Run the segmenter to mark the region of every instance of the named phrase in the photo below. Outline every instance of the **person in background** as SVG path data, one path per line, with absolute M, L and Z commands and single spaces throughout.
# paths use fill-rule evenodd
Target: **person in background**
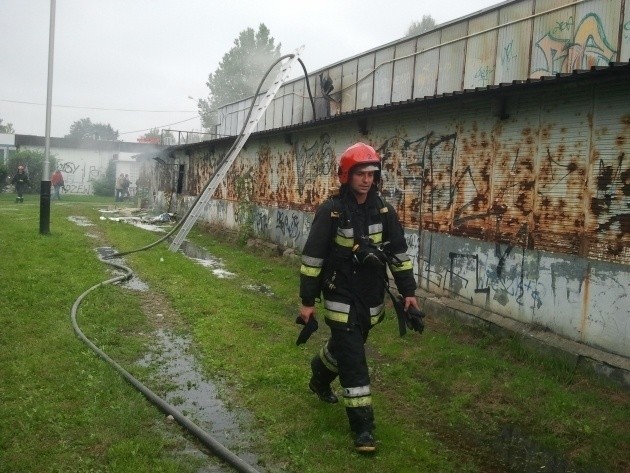
M 381 161 L 374 148 L 363 143 L 358 143 L 346 149 L 340 158 L 338 172 L 340 184 L 339 194 L 328 199 L 316 211 L 307 240 L 303 249 L 300 273 L 300 290 L 301 306 L 299 315 L 305 326 L 315 316 L 315 301 L 322 295 L 325 321 L 332 335 L 320 351 L 311 361 L 312 376 L 308 387 L 325 403 L 337 403 L 338 399 L 330 385 L 338 376 L 343 392 L 344 405 L 354 439 L 355 450 L 360 453 L 373 453 L 376 449 L 373 431 L 375 427 L 368 368 L 365 346 L 370 330 L 383 319 L 385 290 L 389 281 L 385 269 L 389 267 L 399 292 L 403 298 L 404 310 L 419 309 L 415 294 L 416 286 L 412 262 L 408 256 L 405 235 L 394 208 L 380 197 L 376 186 L 380 178 Z
M 53 198 L 60 200 L 60 192 L 61 188 L 65 188 L 64 179 L 62 174 L 60 170 L 56 170 L 52 175 L 50 180 L 54 190 Z
M 123 200 L 126 198 L 131 198 L 130 192 L 129 190 L 131 182 L 128 174 L 124 174 L 123 189 Z
M 19 165 L 17 172 L 12 179 L 12 183 L 15 187 L 17 195 L 16 199 L 16 203 L 24 203 L 23 194 L 29 182 L 28 176 L 25 169 L 24 165 Z
M 116 180 L 115 185 L 115 202 L 119 202 L 123 201 L 124 195 L 124 187 L 125 177 L 123 173 L 120 173 L 120 174 Z

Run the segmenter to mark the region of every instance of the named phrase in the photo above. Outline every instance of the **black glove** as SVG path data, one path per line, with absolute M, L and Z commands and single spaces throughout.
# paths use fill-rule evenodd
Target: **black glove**
M 393 306 L 397 315 L 397 318 L 399 330 L 399 334 L 401 337 L 405 335 L 407 330 L 406 329 L 406 313 L 404 310 L 404 302 L 403 298 L 399 296 L 398 298 L 394 297 L 392 293 L 388 289 L 392 302 Z
M 424 329 L 424 324 L 423 319 L 426 315 L 426 314 L 413 306 L 409 306 L 408 310 L 405 312 L 406 316 L 405 318 L 406 326 L 410 329 L 419 333 L 422 333 Z
M 296 341 L 296 345 L 300 345 L 305 343 L 309 339 L 312 334 L 318 330 L 318 323 L 313 314 L 309 319 L 308 323 L 305 323 L 303 319 L 298 315 L 295 322 L 300 325 L 304 325 L 304 327 L 301 331 Z
M 395 297 L 387 286 L 386 289 L 390 296 L 397 316 L 399 330 L 399 334 L 401 337 L 405 335 L 408 328 L 419 333 L 422 333 L 424 329 L 424 324 L 423 319 L 426 314 L 410 305 L 407 311 L 404 310 L 404 298 L 401 296 Z

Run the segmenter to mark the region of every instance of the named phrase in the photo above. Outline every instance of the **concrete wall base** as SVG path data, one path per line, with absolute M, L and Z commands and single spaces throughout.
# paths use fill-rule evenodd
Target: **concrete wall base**
M 457 320 L 468 325 L 479 326 L 493 333 L 508 336 L 516 336 L 523 345 L 541 353 L 553 356 L 574 364 L 576 370 L 589 371 L 600 377 L 605 378 L 625 388 L 630 388 L 630 359 L 570 340 L 566 339 L 548 331 L 517 321 L 502 316 L 474 306 L 456 301 L 451 298 L 440 297 L 419 288 L 416 293 L 423 309 L 428 314 L 441 317 L 446 316 Z

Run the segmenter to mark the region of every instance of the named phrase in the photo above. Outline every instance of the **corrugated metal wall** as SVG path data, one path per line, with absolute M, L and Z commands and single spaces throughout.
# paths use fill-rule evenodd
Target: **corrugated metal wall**
M 590 121 L 592 114 L 592 97 L 570 94 L 563 95 L 563 101 L 559 102 L 557 97 L 546 94 L 542 97 L 540 116 L 541 125 L 538 137 L 538 151 L 534 200 L 534 213 L 535 225 L 531 232 L 535 247 L 544 247 L 550 251 L 571 254 L 579 254 L 584 227 L 584 211 L 581 203 L 588 166 L 589 143 L 591 130 Z
M 592 142 L 589 157 L 589 177 L 584 199 L 585 211 L 585 232 L 590 243 L 587 247 L 586 256 L 599 259 L 613 258 L 624 263 L 628 263 L 628 234 L 630 230 L 629 214 L 630 210 L 630 172 L 628 164 L 629 156 L 630 110 L 619 106 L 618 96 L 630 96 L 630 84 L 627 82 L 605 91 L 597 89 L 595 93 L 595 103 L 593 110 Z M 590 241 L 590 235 L 597 234 L 595 241 Z
M 552 87 L 490 98 L 465 98 L 454 106 L 425 105 L 405 114 L 393 113 L 371 120 L 369 140 L 383 156 L 383 194 L 396 205 L 406 227 L 495 241 L 518 243 L 530 248 L 630 264 L 628 224 L 628 155 L 630 140 L 629 84 L 622 81 L 605 87 L 589 86 Z M 308 140 L 302 132 L 292 132 L 293 144 L 288 146 L 283 135 L 279 144 L 263 146 L 253 145 L 256 151 L 246 150 L 228 174 L 227 184 L 216 197 L 313 210 L 328 194 L 328 187 L 335 186 L 335 160 L 342 149 L 353 141 L 366 140 L 355 129 L 357 124 L 353 122 L 340 138 L 337 128 L 323 127 L 324 132 Z M 220 151 L 206 152 L 188 161 L 188 192 L 196 195 L 210 176 Z M 241 188 L 249 180 L 259 182 L 254 193 L 244 195 Z M 494 114 L 499 108 L 504 115 L 503 121 Z
M 529 62 L 522 59 L 530 57 L 531 47 L 531 42 L 523 39 L 532 37 L 532 21 L 518 21 L 523 18 L 527 18 L 533 10 L 533 0 L 529 0 L 513 4 L 500 9 L 499 14 L 499 25 L 509 25 L 498 29 L 498 38 L 496 50 L 494 84 L 507 83 L 529 77 Z
M 570 338 L 630 357 L 630 302 L 627 295 L 630 282 L 630 83 L 626 74 L 603 84 L 586 80 L 537 87 L 502 89 L 501 94 L 464 95 L 458 100 L 422 102 L 412 109 L 373 112 L 366 120 L 368 135 L 361 135 L 355 118 L 282 133 L 254 135 L 243 150 L 207 208 L 204 218 L 232 227 L 251 225 L 256 233 L 284 245 L 302 249 L 314 210 L 337 184 L 336 159 L 345 148 L 356 141 L 368 142 L 378 149 L 383 159 L 382 194 L 395 206 L 403 223 L 420 287 L 525 322 L 538 324 Z M 176 203 L 181 213 L 209 179 L 227 145 L 212 143 L 179 148 L 174 161 L 186 164 L 185 195 Z M 164 207 L 171 206 L 167 189 L 173 182 L 163 180 L 158 198 Z
M 606 66 L 610 61 L 630 61 L 630 2 L 617 0 L 516 0 L 446 24 L 431 32 L 384 46 L 315 72 L 310 77 L 312 90 L 320 107 L 317 118 L 360 109 L 439 94 L 448 94 L 458 91 L 545 76 L 598 66 Z M 297 78 L 283 86 L 258 127 L 259 131 L 297 124 L 313 119 L 310 107 L 305 107 L 304 78 Z M 236 135 L 250 101 L 224 106 L 219 114 L 224 118 L 218 130 L 219 135 Z M 333 85 L 332 100 L 324 98 L 319 81 L 320 75 L 331 80 Z

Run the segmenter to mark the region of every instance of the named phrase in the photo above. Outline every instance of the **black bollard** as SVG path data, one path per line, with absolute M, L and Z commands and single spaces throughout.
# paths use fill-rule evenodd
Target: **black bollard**
M 50 215 L 51 193 L 51 181 L 41 181 L 40 206 L 40 228 L 39 230 L 40 234 L 50 234 Z

